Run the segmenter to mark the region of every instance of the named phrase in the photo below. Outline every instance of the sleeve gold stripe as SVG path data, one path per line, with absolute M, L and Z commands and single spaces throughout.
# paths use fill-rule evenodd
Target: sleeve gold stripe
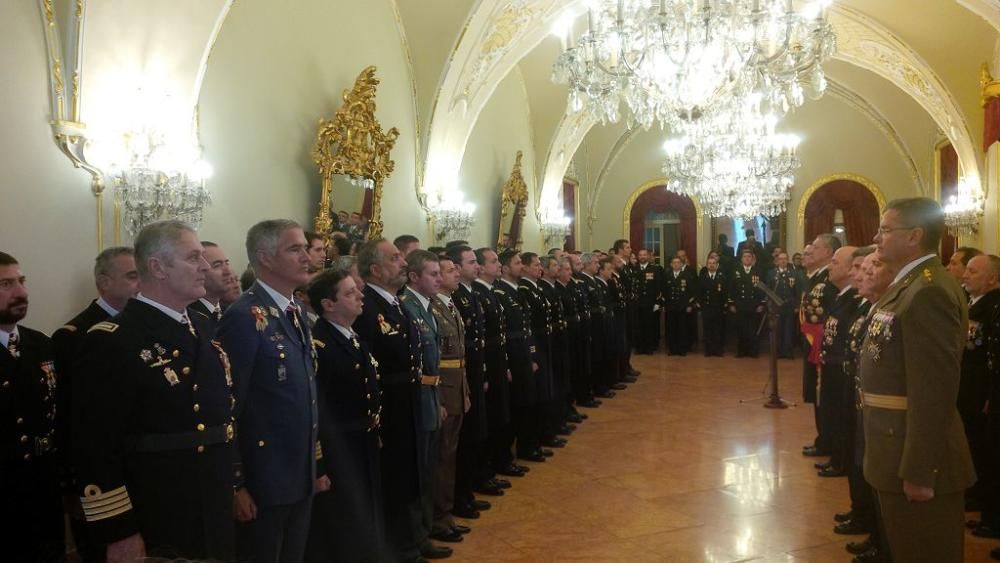
M 91 327 L 87 332 L 92 332 L 96 330 L 101 331 L 112 333 L 118 329 L 119 325 L 108 321 L 104 321 L 96 324 Z
M 88 522 L 94 522 L 102 520 L 123 514 L 132 510 L 132 506 L 129 501 L 127 504 L 119 508 L 93 516 L 85 514 L 85 520 Z
M 119 509 L 127 506 L 130 510 L 131 506 L 130 499 L 125 498 L 118 502 L 93 509 L 85 509 L 84 512 L 85 516 L 92 517 L 96 517 L 106 513 L 113 512 Z
M 129 500 L 129 497 L 127 493 L 123 492 L 122 494 L 111 497 L 103 498 L 100 500 L 85 501 L 81 499 L 81 504 L 84 511 L 91 510 L 98 510 L 106 506 L 120 502 L 123 500 Z
M 80 497 L 81 503 L 84 508 L 101 506 L 124 498 L 128 499 L 128 494 L 125 486 L 121 486 L 105 493 L 96 485 L 89 485 L 84 488 L 84 496 Z
M 315 459 L 320 461 L 323 457 L 323 453 L 321 444 L 318 440 L 316 443 L 315 450 L 316 451 L 315 455 Z

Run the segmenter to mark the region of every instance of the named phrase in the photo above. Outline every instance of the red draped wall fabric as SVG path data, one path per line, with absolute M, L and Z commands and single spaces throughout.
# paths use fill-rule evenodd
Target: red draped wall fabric
M 1000 98 L 994 98 L 989 100 L 984 110 L 985 118 L 983 151 L 988 151 L 989 147 L 995 142 L 1000 141 Z
M 576 247 L 575 235 L 577 219 L 575 215 L 576 211 L 576 185 L 570 182 L 564 180 L 563 187 L 563 212 L 570 220 L 569 226 L 570 232 L 564 244 L 564 250 L 570 252 L 575 251 Z
M 940 201 L 942 205 L 946 205 L 950 198 L 957 194 L 959 167 L 957 152 L 950 143 L 939 148 L 940 172 L 940 183 L 941 197 Z M 947 263 L 957 246 L 957 239 L 947 233 L 942 237 L 941 254 L 943 262 Z
M 807 203 L 805 213 L 805 240 L 810 243 L 817 235 L 833 232 L 835 212 L 839 208 L 843 213 L 847 244 L 853 246 L 861 246 L 872 244 L 879 225 L 879 209 L 877 200 L 867 188 L 854 181 L 843 179 L 832 181 L 822 186 L 812 194 Z
M 667 191 L 664 186 L 658 186 L 649 189 L 640 195 L 634 203 L 630 213 L 629 224 L 629 240 L 634 252 L 643 247 L 644 241 L 644 228 L 646 215 L 652 210 L 663 212 L 672 211 L 678 213 L 680 220 L 679 231 L 680 247 L 684 249 L 689 257 L 697 257 L 697 216 L 693 203 L 689 198 Z

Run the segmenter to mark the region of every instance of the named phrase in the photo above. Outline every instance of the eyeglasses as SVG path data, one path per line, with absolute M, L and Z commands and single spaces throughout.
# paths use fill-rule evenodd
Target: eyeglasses
M 890 232 L 894 231 L 905 230 L 910 230 L 918 227 L 910 227 L 906 226 L 900 227 L 882 227 L 880 226 L 877 231 L 879 235 L 884 235 Z

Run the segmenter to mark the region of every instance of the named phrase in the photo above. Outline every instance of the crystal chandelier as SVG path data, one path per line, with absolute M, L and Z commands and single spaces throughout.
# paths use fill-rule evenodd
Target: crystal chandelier
M 793 9 L 792 0 L 592 0 L 586 31 L 574 42 L 567 27 L 563 50 L 553 67 L 553 80 L 569 85 L 569 106 L 573 112 L 586 109 L 597 122 L 617 122 L 623 105 L 629 124 L 637 123 L 648 129 L 655 121 L 665 125 L 727 109 L 731 100 L 743 100 L 754 93 L 763 113 L 781 115 L 803 103 L 806 95 L 819 98 L 827 86 L 821 65 L 835 50 L 835 37 L 825 16 L 830 0 L 815 0 L 799 13 Z
M 570 227 L 571 219 L 562 214 L 558 216 L 546 216 L 540 224 L 540 229 L 546 245 L 551 245 L 564 242 L 566 238 L 570 235 Z
M 456 191 L 448 191 L 438 204 L 429 210 L 428 220 L 433 221 L 435 234 L 440 242 L 449 238 L 463 238 L 468 236 L 474 223 L 474 217 L 475 205 L 464 201 L 462 194 Z
M 960 237 L 971 237 L 977 235 L 979 224 L 984 212 L 984 201 L 982 190 L 975 184 L 964 179 L 957 186 L 957 194 L 950 197 L 948 203 L 944 208 L 946 226 L 953 236 Z
M 211 175 L 211 170 L 207 163 L 199 158 L 199 148 L 193 144 L 168 142 L 164 135 L 156 130 L 145 129 L 124 134 L 124 149 L 110 168 L 115 188 L 115 202 L 122 212 L 122 224 L 133 237 L 144 227 L 153 222 L 165 219 L 178 219 L 197 228 L 201 223 L 205 207 L 212 202 L 204 181 Z

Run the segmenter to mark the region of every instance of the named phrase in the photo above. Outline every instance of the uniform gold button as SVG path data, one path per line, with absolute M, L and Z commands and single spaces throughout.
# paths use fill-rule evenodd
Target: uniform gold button
M 371 399 L 371 394 L 369 393 L 370 394 L 366 394 L 366 398 L 369 399 Z
M 20 417 L 16 419 L 16 423 L 19 425 L 20 425 L 24 423 L 24 419 Z
M 190 374 L 191 370 L 191 368 L 186 366 L 181 370 L 183 375 L 187 375 Z
M 2 383 L 2 387 L 4 388 L 8 388 L 10 386 L 10 382 L 9 381 L 5 381 Z
M 180 353 L 179 350 L 175 350 L 172 352 L 172 356 L 175 358 L 179 357 Z
M 281 359 L 283 359 L 287 356 L 283 352 L 279 354 L 279 358 Z
M 204 431 L 205 429 L 205 425 L 201 423 L 199 423 L 196 428 L 197 428 L 198 431 Z
M 199 412 L 200 410 L 200 405 L 196 403 L 193 406 L 193 411 L 195 412 Z
M 265 441 L 261 440 L 258 442 L 258 446 L 260 447 L 264 447 L 265 443 Z
M 20 442 L 23 443 L 27 443 L 28 441 L 28 436 L 24 435 L 22 435 L 20 439 Z
M 199 386 L 196 384 L 194 384 L 192 388 L 193 391 L 198 391 Z
M 354 368 L 355 370 L 359 370 L 360 368 L 360 364 L 355 364 Z
M 24 455 L 23 458 L 25 461 L 29 461 L 32 459 L 32 455 L 30 453 Z
M 199 445 L 197 448 L 197 452 L 199 453 L 203 453 L 205 451 L 205 447 L 203 445 Z

